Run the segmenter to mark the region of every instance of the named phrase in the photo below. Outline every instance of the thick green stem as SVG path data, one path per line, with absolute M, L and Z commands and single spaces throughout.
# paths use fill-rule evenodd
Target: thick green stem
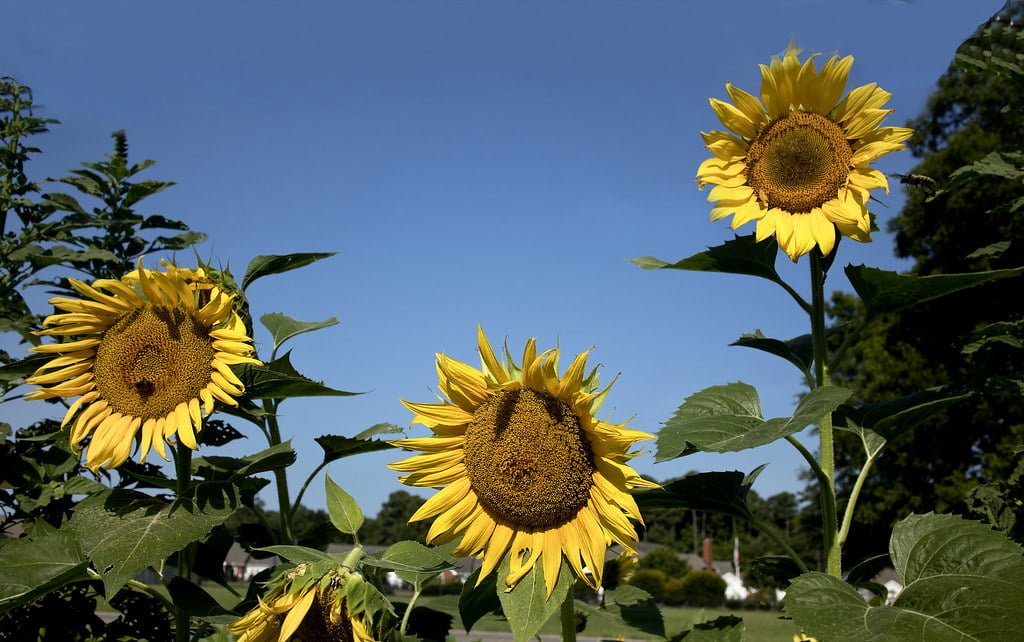
M 572 588 L 570 588 L 563 601 L 560 608 L 561 634 L 563 642 L 576 642 L 576 618 L 574 600 L 575 596 Z
M 191 479 L 191 462 L 192 450 L 179 439 L 175 451 L 175 463 L 177 482 L 177 498 L 180 499 L 190 493 Z M 190 642 L 190 619 L 188 614 L 178 607 L 175 612 L 175 642 Z M 194 544 L 190 544 L 178 552 L 178 576 L 188 582 L 191 577 L 191 564 L 194 551 Z
M 834 450 L 832 416 L 829 412 L 819 422 L 820 448 L 820 465 L 822 476 L 827 488 L 821 491 L 832 495 L 833 501 L 833 509 L 823 511 L 823 526 L 826 554 L 827 572 L 836 577 L 841 577 L 841 554 L 837 537 L 838 527 L 838 516 L 834 508 L 835 487 L 834 482 Z M 826 275 L 821 256 L 817 251 L 811 251 L 810 256 L 812 299 L 811 322 L 816 387 L 829 385 L 827 364 L 828 360 L 826 339 L 824 286 Z
M 284 544 L 293 544 L 292 521 L 293 513 L 288 488 L 287 473 L 285 469 L 279 468 L 274 471 L 279 504 L 278 509 L 280 520 L 280 526 L 279 541 Z M 275 446 L 281 443 L 280 431 L 276 415 L 277 405 L 270 400 L 264 400 L 264 409 L 267 414 L 267 424 L 270 446 Z

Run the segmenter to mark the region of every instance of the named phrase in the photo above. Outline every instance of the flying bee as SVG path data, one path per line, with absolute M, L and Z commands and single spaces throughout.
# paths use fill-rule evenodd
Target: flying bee
M 911 174 L 889 173 L 888 177 L 898 179 L 902 184 L 921 189 L 929 194 L 935 192 L 937 188 L 937 182 L 932 178 L 928 176 L 917 174 Z

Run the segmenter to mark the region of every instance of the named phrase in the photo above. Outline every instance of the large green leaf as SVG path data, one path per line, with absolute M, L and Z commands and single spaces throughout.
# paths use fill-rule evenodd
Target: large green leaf
M 860 428 L 870 430 L 886 439 L 891 440 L 907 431 L 934 414 L 972 395 L 939 387 L 920 391 L 895 399 L 857 406 L 844 405 L 838 408 L 834 416 L 836 426 L 849 428 L 856 431 Z
M 575 603 L 575 609 L 584 613 L 589 619 L 602 622 L 602 627 L 623 637 L 632 636 L 639 632 L 661 638 L 665 637 L 664 622 L 660 611 L 648 593 L 637 587 L 625 585 L 605 593 L 605 604 L 599 608 L 578 599 Z
M 757 276 L 780 284 L 784 284 L 775 268 L 775 262 L 778 252 L 777 242 L 771 237 L 760 243 L 756 242 L 754 235 L 736 237 L 719 246 L 713 247 L 675 263 L 669 263 L 653 257 L 643 257 L 630 260 L 641 269 L 673 269 L 693 271 L 716 272 Z
M 464 630 L 469 633 L 475 623 L 488 614 L 500 611 L 501 603 L 497 594 L 496 582 L 497 576 L 493 571 L 477 585 L 481 569 L 477 567 L 465 581 L 459 600 L 459 613 Z
M 567 561 L 563 557 L 556 584 L 549 598 L 543 575 L 543 559 L 539 560 L 511 591 L 504 591 L 503 582 L 499 582 L 498 595 L 504 614 L 510 625 L 515 642 L 524 642 L 532 638 L 552 615 L 558 611 L 563 600 L 574 584 L 575 577 Z M 499 569 L 499 577 L 506 577 L 510 571 L 510 561 L 512 552 L 504 557 Z
M 260 321 L 272 334 L 275 351 L 289 339 L 304 333 L 333 326 L 339 323 L 337 317 L 332 317 L 323 321 L 309 322 L 298 321 L 282 313 L 269 313 L 260 317 Z
M 222 456 L 210 456 L 194 459 L 192 463 L 194 474 L 209 479 L 234 479 L 262 472 L 267 472 L 284 468 L 292 464 L 296 459 L 296 454 L 289 440 L 253 454 L 238 458 Z
M 453 568 L 453 564 L 434 549 L 414 541 L 401 541 L 394 544 L 382 553 L 378 561 L 369 564 L 394 571 L 401 579 L 413 585 L 417 591 L 421 589 L 425 583 L 445 570 Z
M 331 522 L 340 532 L 355 535 L 364 522 L 364 514 L 355 499 L 345 491 L 327 475 L 325 481 L 326 502 Z
M 749 521 L 754 517 L 746 503 L 746 498 L 754 482 L 765 466 L 763 465 L 754 469 L 750 474 L 746 475 L 739 471 L 695 473 L 667 483 L 659 489 L 636 493 L 634 496 L 641 509 L 658 508 L 682 508 L 726 514 Z
M 985 525 L 950 515 L 927 514 L 910 516 L 896 525 L 890 541 L 890 556 L 904 587 L 890 606 L 870 606 L 850 585 L 824 573 L 808 573 L 794 580 L 787 594 L 786 610 L 810 635 L 823 639 L 891 642 L 1002 641 L 1020 638 L 1020 624 L 1024 619 L 1024 560 L 1020 546 Z
M 253 258 L 248 266 L 241 285 L 243 291 L 254 281 L 265 276 L 282 273 L 308 265 L 319 260 L 333 256 L 334 252 L 328 253 L 297 253 L 285 255 L 259 255 Z
M 289 351 L 274 361 L 263 366 L 245 365 L 239 368 L 238 373 L 245 386 L 247 396 L 256 399 L 274 398 L 279 399 L 294 397 L 325 396 L 353 396 L 361 393 L 337 390 L 299 374 L 291 364 Z
M 690 396 L 660 431 L 657 440 L 656 461 L 664 461 L 699 451 L 714 452 L 733 452 L 758 447 L 803 430 L 840 406 L 852 393 L 847 389 L 831 386 L 823 386 L 815 389 L 803 397 L 792 417 L 764 419 L 761 414 L 759 398 L 755 389 L 748 384 L 737 382 L 705 389 Z
M 190 543 L 205 538 L 212 529 L 226 520 L 238 507 L 237 491 L 233 486 L 226 484 L 205 483 L 198 486 L 194 496 L 181 498 L 171 503 L 139 492 L 117 489 L 89 497 L 80 503 L 68 525 L 78 537 L 85 554 L 102 576 L 107 596 L 111 595 L 148 566 L 161 562 Z
M 893 312 L 993 281 L 1008 278 L 1018 277 L 1024 274 L 1024 268 L 1004 269 L 970 273 L 923 276 L 907 275 L 870 267 L 849 265 L 845 271 L 852 285 L 865 305 L 865 321 L 869 321 L 882 314 Z
M 85 578 L 85 572 L 88 562 L 76 537 L 72 532 L 51 530 L 35 539 L 23 539 L 0 540 L 0 613 L 30 601 L 71 581 Z

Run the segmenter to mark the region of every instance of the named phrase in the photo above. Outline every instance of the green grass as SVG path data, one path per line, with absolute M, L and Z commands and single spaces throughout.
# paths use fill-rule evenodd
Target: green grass
M 700 609 L 662 606 L 661 611 L 665 624 L 665 630 L 669 637 L 691 628 L 694 624 L 711 620 L 721 616 L 734 615 L 743 619 L 745 625 L 744 642 L 790 642 L 798 629 L 790 620 L 780 619 L 780 613 L 771 611 L 732 611 L 725 609 Z M 458 614 L 458 596 L 421 596 L 416 604 L 453 614 L 452 631 L 461 631 L 461 621 Z M 581 636 L 614 639 L 622 632 L 592 619 Z M 501 616 L 487 615 L 474 625 L 473 631 L 510 631 L 507 622 Z M 224 588 L 212 583 L 204 583 L 202 587 L 224 606 L 229 608 L 237 604 L 237 598 Z M 543 626 L 540 633 L 557 635 L 560 631 L 557 614 Z M 389 597 L 397 602 L 408 602 L 410 594 L 398 594 Z M 241 583 L 233 585 L 240 593 L 244 593 L 246 585 Z M 630 633 L 626 635 L 631 639 L 643 639 L 643 635 Z
M 745 624 L 744 642 L 790 642 L 799 629 L 789 620 L 780 619 L 781 613 L 768 611 L 732 611 L 725 609 L 704 609 L 662 606 L 661 611 L 667 635 L 672 636 L 682 631 L 690 629 L 695 624 L 727 615 L 734 615 L 743 619 Z M 416 604 L 454 614 L 453 631 L 460 628 L 457 596 L 422 596 Z M 614 639 L 622 631 L 610 628 L 591 619 L 581 636 Z M 499 616 L 487 615 L 474 625 L 473 631 L 509 631 L 508 623 Z M 561 631 L 557 614 L 542 627 L 541 634 L 557 634 Z M 627 634 L 630 639 L 643 639 L 643 634 Z M 407 597 L 391 596 L 399 601 L 406 601 Z

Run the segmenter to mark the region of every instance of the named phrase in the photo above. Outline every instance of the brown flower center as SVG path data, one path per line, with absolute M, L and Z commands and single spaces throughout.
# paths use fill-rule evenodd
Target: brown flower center
M 499 392 L 483 403 L 475 412 L 466 432 L 465 463 L 472 488 L 483 506 L 491 515 L 511 526 L 536 529 L 557 527 L 573 519 L 588 502 L 595 468 L 591 446 L 578 418 L 567 404 L 547 393 L 526 389 Z
M 148 304 L 122 316 L 104 335 L 97 349 L 94 366 L 95 383 L 102 398 L 108 401 L 115 412 L 144 419 L 164 417 L 182 403 L 198 397 L 200 390 L 210 383 L 211 364 L 215 355 L 208 329 L 183 309 Z
M 344 602 L 340 605 L 340 612 L 336 611 L 332 616 L 332 602 L 320 592 L 316 597 L 310 611 L 307 613 L 292 639 L 298 642 L 353 642 L 355 638 Z
M 769 208 L 778 208 L 791 213 L 808 213 L 826 202 L 835 198 L 848 179 L 852 150 L 840 126 L 820 114 L 795 112 L 770 122 L 750 145 L 747 155 L 747 180 L 759 200 Z

